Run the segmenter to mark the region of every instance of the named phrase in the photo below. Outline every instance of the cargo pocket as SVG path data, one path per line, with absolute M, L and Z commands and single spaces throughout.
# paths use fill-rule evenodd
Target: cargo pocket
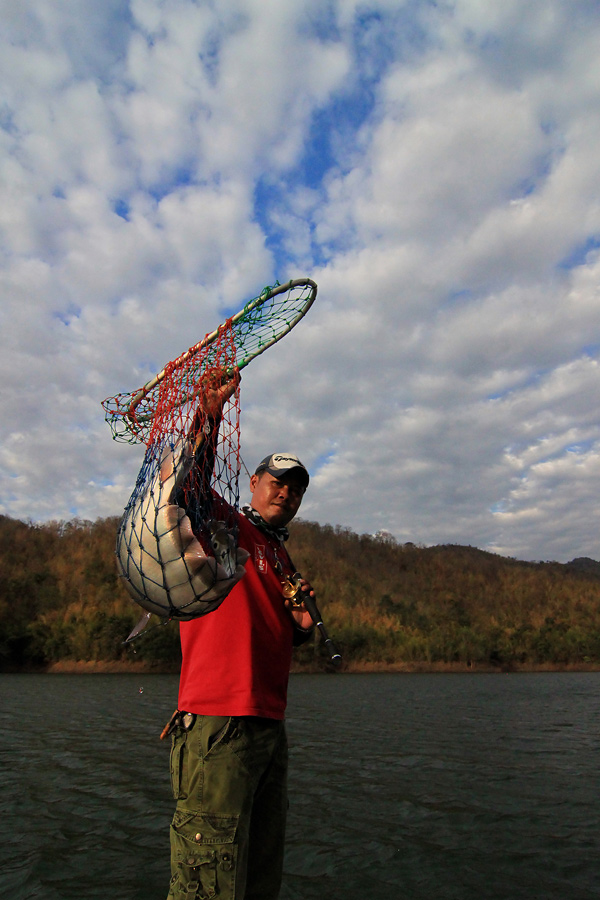
M 187 770 L 184 759 L 188 734 L 180 728 L 173 734 L 170 755 L 170 773 L 172 792 L 175 800 L 186 799 L 188 793 L 187 774 Z
M 211 900 L 216 896 L 233 900 L 235 892 L 237 854 L 236 834 L 238 817 L 201 815 L 190 811 L 176 810 L 171 826 L 171 855 L 173 882 L 171 886 L 172 896 L 178 900 Z

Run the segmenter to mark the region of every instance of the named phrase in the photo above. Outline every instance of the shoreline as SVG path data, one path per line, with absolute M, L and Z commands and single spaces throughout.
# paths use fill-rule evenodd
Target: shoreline
M 490 674 L 561 672 L 600 672 L 600 663 L 582 663 L 559 664 L 554 663 L 536 664 L 507 663 L 503 665 L 456 663 L 414 661 L 393 663 L 352 661 L 345 662 L 340 670 L 329 666 L 321 667 L 308 665 L 292 664 L 291 675 L 310 674 L 331 674 L 335 675 L 352 674 Z M 13 669 L 0 674 L 164 674 L 179 675 L 179 666 L 166 666 L 128 660 L 116 661 L 63 660 L 43 668 L 35 669 Z

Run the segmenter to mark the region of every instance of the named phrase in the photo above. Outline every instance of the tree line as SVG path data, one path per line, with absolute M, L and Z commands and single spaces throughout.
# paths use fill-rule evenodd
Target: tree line
M 292 523 L 288 547 L 298 569 L 311 578 L 327 627 L 341 650 L 347 667 L 359 669 L 447 664 L 478 667 L 600 666 L 600 562 L 582 558 L 568 563 L 516 561 L 470 547 L 449 545 L 429 547 L 397 543 L 389 534 L 359 535 L 349 529 L 299 520 Z M 177 671 L 180 659 L 177 623 L 164 624 L 154 616 L 142 638 L 127 646 L 123 642 L 143 612 L 128 596 L 115 568 L 114 549 L 118 518 L 33 524 L 0 515 L 0 671 L 42 670 L 63 661 L 120 662 L 134 659 L 162 671 Z M 295 652 L 297 668 L 327 669 L 327 658 L 318 636 Z

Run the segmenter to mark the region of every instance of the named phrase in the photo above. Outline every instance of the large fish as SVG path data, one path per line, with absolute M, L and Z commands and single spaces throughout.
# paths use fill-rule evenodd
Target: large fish
M 186 620 L 196 618 L 215 610 L 244 575 L 244 566 L 249 554 L 237 546 L 233 533 L 224 521 L 211 519 L 206 524 L 214 556 L 207 553 L 194 533 L 188 514 L 177 502 L 178 491 L 194 464 L 194 452 L 189 440 L 182 438 L 172 445 L 167 442 L 162 452 L 154 447 L 149 448 L 134 491 L 126 508 L 120 527 L 117 542 L 117 565 L 126 587 L 133 599 L 149 613 L 155 613 L 162 617 Z M 141 621 L 130 637 L 143 627 Z

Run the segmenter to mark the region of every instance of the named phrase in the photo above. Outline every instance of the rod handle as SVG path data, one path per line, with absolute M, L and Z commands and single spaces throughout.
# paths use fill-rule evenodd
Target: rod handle
M 333 641 L 328 634 L 315 601 L 308 592 L 300 592 L 300 596 L 315 625 L 319 630 L 330 657 L 331 662 L 336 666 L 340 666 L 342 662 L 342 658 L 340 653 Z

